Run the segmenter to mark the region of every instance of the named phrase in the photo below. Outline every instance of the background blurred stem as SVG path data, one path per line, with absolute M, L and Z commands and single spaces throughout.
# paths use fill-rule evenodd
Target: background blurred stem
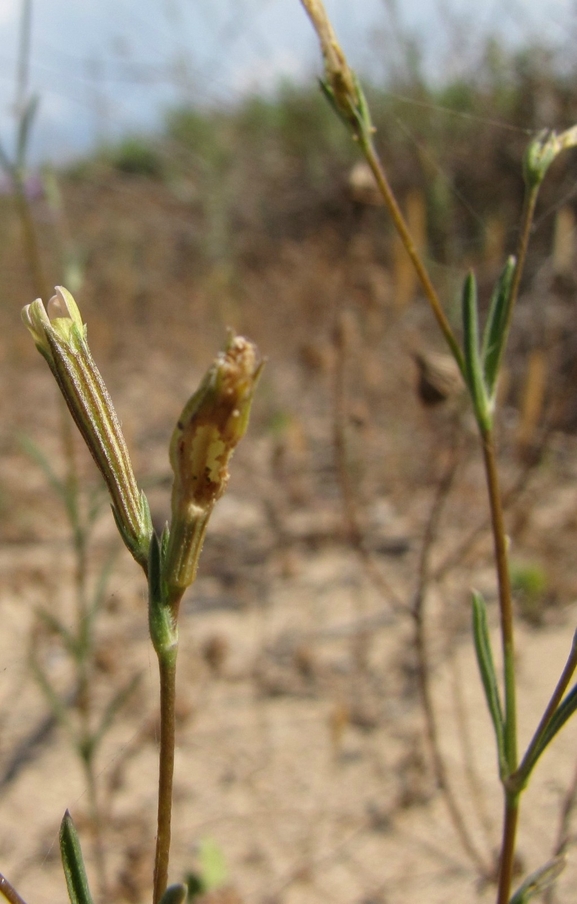
M 91 676 L 90 658 L 93 654 L 87 592 L 88 572 L 87 547 L 89 528 L 87 516 L 81 509 L 81 495 L 71 418 L 59 393 L 60 432 L 65 465 L 65 491 L 64 500 L 71 530 L 75 562 L 75 590 L 77 654 L 74 658 L 76 681 L 75 707 L 79 717 L 78 742 L 88 793 L 88 806 L 92 831 L 93 851 L 100 894 L 103 901 L 108 897 L 101 815 L 97 796 L 92 723 Z M 32 0 L 23 0 L 20 27 L 19 55 L 17 63 L 15 109 L 18 125 L 18 144 L 15 161 L 11 162 L 5 152 L 1 154 L 3 165 L 13 185 L 16 207 L 22 230 L 23 246 L 36 296 L 47 300 L 52 295 L 45 272 L 36 225 L 26 187 L 26 155 L 34 109 L 33 101 L 28 96 L 28 80 L 32 22 Z

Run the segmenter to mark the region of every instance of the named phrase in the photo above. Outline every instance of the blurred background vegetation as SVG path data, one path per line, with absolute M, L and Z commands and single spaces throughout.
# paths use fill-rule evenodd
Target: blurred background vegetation
M 175 862 L 186 866 L 191 860 L 191 840 L 214 831 L 235 879 L 261 889 L 254 900 L 281 901 L 291 883 L 315 883 L 315 858 L 325 849 L 312 828 L 325 819 L 338 863 L 343 830 L 353 819 L 378 847 L 341 886 L 343 865 L 326 861 L 317 873 L 322 900 L 353 901 L 352 884 L 359 900 L 384 902 L 380 847 L 398 810 L 428 805 L 435 792 L 415 703 L 415 654 L 400 603 L 411 599 L 432 503 L 454 454 L 460 456 L 445 519 L 437 526 L 433 665 L 440 669 L 469 628 L 465 600 L 474 576 L 492 600 L 483 535 L 485 499 L 465 425 L 463 446 L 453 442 L 460 410 L 434 414 L 418 402 L 415 352 L 441 347 L 409 266 L 344 129 L 324 101 L 315 82 L 286 83 L 265 96 L 246 96 L 230 105 L 184 104 L 170 108 L 155 134 L 133 132 L 65 165 L 29 168 L 24 181 L 41 255 L 45 292 L 61 282 L 74 292 L 89 327 L 90 343 L 118 407 L 139 477 L 150 487 L 155 519 L 162 526 L 168 502 L 167 441 L 185 399 L 231 327 L 255 340 L 268 358 L 248 438 L 234 462 L 230 506 L 210 537 L 182 629 L 189 649 L 178 732 L 195 766 L 191 807 L 184 790 Z M 427 76 L 418 48 L 408 41 L 384 83 L 366 84 L 379 148 L 396 192 L 431 267 L 448 313 L 456 321 L 464 272 L 474 266 L 485 302 L 506 256 L 515 249 L 523 189 L 521 159 L 531 134 L 546 127 L 561 130 L 577 123 L 577 63 L 539 44 L 511 50 L 490 38 L 458 76 Z M 577 521 L 568 487 L 574 483 L 577 372 L 575 226 L 577 212 L 575 158 L 568 153 L 553 165 L 542 190 L 502 393 L 501 445 L 512 538 L 519 559 L 514 578 L 519 613 L 532 630 L 563 621 L 563 606 L 577 594 Z M 0 704 L 5 741 L 1 751 L 9 815 L 23 805 L 18 790 L 32 774 L 8 769 L 39 716 L 39 704 L 26 684 L 26 644 L 35 642 L 33 608 L 22 601 L 60 606 L 67 573 L 65 525 L 44 478 L 23 454 L 19 434 L 29 434 L 61 474 L 65 465 L 56 389 L 20 322 L 20 309 L 36 295 L 12 184 L 4 178 L 0 198 L 0 537 L 6 550 L 3 604 L 20 641 L 7 644 L 8 689 Z M 113 739 L 103 778 L 109 810 L 115 898 L 138 903 L 147 892 L 153 784 L 144 789 L 139 771 L 154 743 L 154 701 L 140 697 Z M 147 656 L 142 604 L 129 561 L 115 571 L 95 645 L 95 668 L 105 681 L 127 680 Z M 298 769 L 309 758 L 309 734 L 321 725 L 322 743 L 322 786 L 315 799 Z M 22 873 L 29 881 L 45 869 L 54 834 L 46 819 L 43 835 L 32 835 Z M 353 506 L 381 583 L 358 557 L 348 492 L 353 487 Z M 106 557 L 113 531 L 97 525 L 94 567 Z M 293 730 L 289 745 L 275 733 L 277 715 Z M 75 449 L 81 476 L 95 477 L 79 446 Z M 124 811 L 114 801 L 126 788 L 135 793 Z M 231 728 L 231 698 L 243 717 Z M 542 847 L 542 818 L 533 834 Z

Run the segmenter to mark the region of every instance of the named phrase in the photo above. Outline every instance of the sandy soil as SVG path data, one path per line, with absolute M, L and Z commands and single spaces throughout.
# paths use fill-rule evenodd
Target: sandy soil
M 446 467 L 452 429 L 442 415 L 421 411 L 412 391 L 413 372 L 404 378 L 401 417 L 396 384 L 384 394 L 388 432 L 367 427 L 356 407 L 350 434 L 354 468 L 363 466 L 359 505 L 370 555 L 369 567 L 348 541 L 334 465 L 327 383 L 272 361 L 262 398 L 301 398 L 300 415 L 287 404 L 281 430 L 257 411 L 249 436 L 235 459 L 230 490 L 215 513 L 198 581 L 185 600 L 181 629 L 174 835 L 171 875 L 175 881 L 198 866 L 198 848 L 210 838 L 224 854 L 229 884 L 246 904 L 370 904 L 494 900 L 494 888 L 464 850 L 434 779 L 417 688 L 413 622 L 404 608 L 415 592 L 415 575 L 438 478 Z M 0 867 L 30 904 L 65 899 L 56 835 L 64 808 L 70 808 L 83 838 L 90 874 L 94 877 L 86 782 L 67 727 L 55 723 L 30 669 L 30 648 L 64 700 L 74 695 L 73 675 L 59 639 L 38 621 L 38 609 L 50 610 L 67 625 L 74 624 L 74 565 L 65 518 L 39 467 L 25 458 L 13 435 L 24 428 L 60 469 L 58 407 L 42 362 L 23 373 L 10 405 L 10 440 L 4 439 L 2 466 L 3 512 L 0 602 L 3 641 L 0 668 Z M 104 821 L 108 885 L 115 900 L 148 900 L 155 814 L 156 726 L 156 666 L 148 640 L 144 586 L 136 566 L 122 550 L 116 560 L 95 625 L 92 711 L 102 713 L 116 691 L 138 675 L 140 680 L 107 732 L 98 756 L 98 783 Z M 501 805 L 493 742 L 469 635 L 469 587 L 482 590 L 497 621 L 489 540 L 483 530 L 454 566 L 429 584 L 426 600 L 428 655 L 436 713 L 448 775 L 482 864 L 490 872 L 499 840 Z M 555 436 L 544 465 L 531 472 L 508 512 L 515 561 L 542 564 L 548 583 L 535 608 L 520 606 L 518 649 L 521 739 L 526 744 L 566 659 L 574 626 L 577 471 L 572 438 Z M 173 358 L 153 353 L 152 375 L 137 367 L 112 369 L 115 394 L 140 472 L 150 481 L 153 513 L 161 524 L 168 506 L 166 439 L 183 398 Z M 519 856 L 524 875 L 548 860 L 556 843 L 564 794 L 575 778 L 577 723 L 564 730 L 538 768 L 524 802 Z M 485 519 L 480 465 L 468 442 L 431 551 L 433 569 Z M 94 584 L 117 539 L 105 503 L 91 544 L 90 587 Z M 569 864 L 558 885 L 556 904 L 573 904 L 577 865 L 570 843 Z M 505 460 L 505 481 L 513 486 L 520 468 Z M 78 452 L 90 486 L 95 480 L 90 466 Z

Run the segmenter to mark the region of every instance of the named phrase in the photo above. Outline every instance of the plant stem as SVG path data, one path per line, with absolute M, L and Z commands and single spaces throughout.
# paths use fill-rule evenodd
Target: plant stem
M 509 314 L 507 322 L 504 326 L 505 333 L 508 333 L 519 289 L 522 273 L 524 268 L 532 224 L 539 188 L 537 185 L 527 193 L 525 197 L 521 222 L 521 226 L 516 256 L 517 260 L 515 271 L 511 288 L 511 302 L 509 306 Z
M 0 892 L 10 904 L 26 904 L 23 898 L 22 898 L 8 880 L 0 873 Z
M 444 311 L 442 307 L 437 293 L 413 239 L 408 226 L 404 218 L 372 141 L 362 134 L 359 139 L 364 153 L 392 219 L 395 228 L 412 262 L 434 315 L 446 341 L 449 347 L 462 372 L 464 367 L 462 352 Z
M 158 904 L 167 886 L 171 831 L 172 801 L 175 743 L 175 696 L 177 647 L 159 656 L 160 692 L 160 738 L 157 833 L 154 875 L 153 904 Z
M 509 904 L 513 874 L 516 835 L 519 807 L 519 794 L 506 796 L 499 874 L 497 904 Z
M 506 534 L 504 523 L 493 431 L 487 430 L 481 434 L 484 461 L 489 498 L 491 522 L 498 582 L 505 693 L 505 750 L 509 775 L 515 771 L 517 764 L 516 695 L 514 664 L 514 644 L 513 613 Z
M 519 792 L 511 793 L 505 783 L 517 768 L 517 730 L 516 709 L 515 656 L 512 600 L 507 546 L 493 432 L 489 430 L 481 430 L 482 444 L 488 492 L 498 582 L 503 663 L 505 707 L 505 753 L 508 775 L 504 777 L 505 809 L 500 860 L 497 904 L 508 904 L 512 880 L 519 806 Z

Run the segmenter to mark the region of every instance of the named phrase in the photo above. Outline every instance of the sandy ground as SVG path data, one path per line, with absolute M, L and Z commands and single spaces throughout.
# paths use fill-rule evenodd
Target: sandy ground
M 258 419 L 235 461 L 230 491 L 216 510 L 197 583 L 187 596 L 182 614 L 172 880 L 198 867 L 198 850 L 211 839 L 226 860 L 229 884 L 246 904 L 386 904 L 492 901 L 496 893 L 462 847 L 432 773 L 417 690 L 412 621 L 397 603 L 411 598 L 421 539 L 435 492 L 426 463 L 411 493 L 406 493 L 415 472 L 404 473 L 403 485 L 375 491 L 363 511 L 378 581 L 345 538 L 341 500 L 332 474 L 328 420 L 293 422 L 282 436 L 262 429 Z M 70 664 L 56 636 L 40 626 L 35 611 L 46 608 L 68 625 L 74 624 L 73 561 L 66 522 L 39 468 L 28 463 L 15 443 L 5 444 L 1 482 L 11 501 L 0 550 L 2 641 L 0 669 L 0 866 L 29 904 L 46 904 L 65 897 L 57 844 L 58 825 L 66 807 L 72 812 L 84 841 L 89 872 L 94 877 L 86 782 L 66 727 L 50 724 L 50 710 L 31 673 L 28 650 L 34 647 L 47 675 L 65 700 L 74 692 Z M 116 560 L 96 622 L 92 708 L 100 714 L 115 692 L 138 674 L 140 682 L 114 720 L 98 754 L 98 784 L 104 823 L 108 885 L 113 899 L 137 902 L 148 900 L 155 813 L 157 666 L 148 640 L 144 585 L 137 568 L 123 550 Z M 488 539 L 482 536 L 472 552 L 429 589 L 426 605 L 430 666 L 436 714 L 449 778 L 480 859 L 489 871 L 499 839 L 501 807 L 493 741 L 469 636 L 469 587 L 476 586 L 487 596 L 492 622 L 497 618 Z M 538 471 L 510 517 L 519 527 L 514 552 L 530 562 L 544 549 L 550 563 L 550 604 L 533 625 L 519 620 L 518 653 L 520 736 L 527 743 L 568 654 L 577 611 L 573 604 L 577 479 L 571 439 L 559 438 L 546 467 Z M 565 729 L 537 769 L 533 784 L 523 801 L 519 854 L 523 875 L 547 861 L 556 842 L 562 803 L 575 774 L 577 723 Z M 120 406 L 135 412 L 123 420 L 149 473 L 164 478 L 151 492 L 154 512 L 162 522 L 167 506 L 166 426 L 173 414 L 171 362 L 157 359 L 155 393 L 163 418 L 147 420 L 145 439 L 137 426 L 151 390 L 134 379 Z M 452 494 L 431 556 L 436 564 L 484 517 L 481 474 L 474 455 L 458 473 L 459 494 Z M 24 380 L 12 426 L 20 428 L 34 416 L 33 438 L 58 462 L 57 410 L 46 373 L 37 367 Z M 433 424 L 409 402 L 388 458 L 402 460 L 411 436 L 426 460 Z M 93 536 L 90 581 L 92 587 L 116 539 L 111 519 L 104 505 Z M 577 862 L 570 845 L 569 864 L 558 885 L 557 904 L 573 904 Z

